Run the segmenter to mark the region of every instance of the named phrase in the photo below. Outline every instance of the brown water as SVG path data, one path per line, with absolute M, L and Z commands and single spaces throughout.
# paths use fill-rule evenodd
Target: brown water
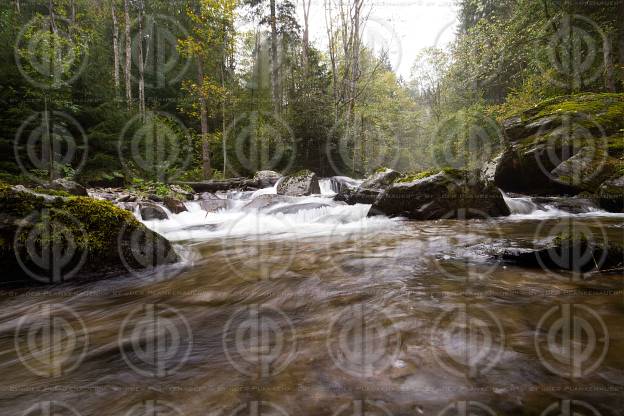
M 187 263 L 76 287 L 70 284 L 47 291 L 35 290 L 3 293 L 0 308 L 0 415 L 293 415 L 624 415 L 624 275 L 580 276 L 569 273 L 520 268 L 495 261 L 489 254 L 492 248 L 531 246 L 537 230 L 557 225 L 559 220 L 504 219 L 479 221 L 393 222 L 386 227 L 356 232 L 331 233 L 327 235 L 217 238 L 201 242 L 182 242 Z M 574 221 L 609 239 L 623 241 L 622 218 L 578 218 Z

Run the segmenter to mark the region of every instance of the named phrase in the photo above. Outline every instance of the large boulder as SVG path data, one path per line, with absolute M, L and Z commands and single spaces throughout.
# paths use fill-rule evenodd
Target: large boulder
M 624 175 L 621 175 L 604 182 L 599 189 L 596 196 L 597 201 L 601 208 L 610 212 L 624 212 Z
M 485 167 L 483 176 L 505 191 L 536 195 L 576 195 L 582 192 L 595 193 L 602 183 L 611 179 L 621 170 L 624 150 L 624 94 L 583 94 L 552 99 L 503 122 L 507 142 L 503 153 Z
M 86 188 L 76 182 L 66 179 L 56 179 L 50 182 L 43 184 L 42 187 L 46 189 L 65 192 L 71 195 L 78 196 L 88 196 Z
M 401 175 L 400 173 L 391 169 L 387 168 L 381 168 L 375 172 L 370 176 L 360 185 L 360 189 L 378 190 L 385 189 L 397 180 Z
M 254 176 L 253 180 L 257 183 L 259 188 L 265 188 L 274 186 L 277 182 L 282 176 L 278 173 L 274 171 L 268 170 L 258 171 Z
M 349 187 L 343 188 L 339 194 L 334 199 L 337 201 L 344 201 L 351 205 L 358 204 L 373 204 L 382 191 L 394 183 L 401 175 L 400 173 L 388 168 L 381 168 L 365 179 L 357 188 Z
M 314 194 L 321 194 L 318 178 L 316 174 L 308 170 L 303 170 L 291 175 L 287 176 L 278 184 L 277 191 L 277 195 L 296 196 L 306 196 Z
M 115 206 L 111 202 L 82 197 L 49 197 L 0 183 L 0 267 L 3 271 L 0 278 L 0 286 L 20 286 L 44 283 L 49 284 L 67 281 L 103 278 L 158 265 L 172 263 L 179 260 L 169 242 L 161 236 L 148 229 L 135 219 L 131 213 Z
M 400 216 L 418 220 L 431 220 L 445 218 L 460 218 L 464 219 L 473 218 L 495 217 L 509 215 L 509 210 L 501 194 L 497 188 L 484 182 L 476 175 L 466 171 L 449 169 L 423 177 L 406 177 L 396 182 L 380 194 L 371 209 L 369 216 L 384 214 L 393 217 Z

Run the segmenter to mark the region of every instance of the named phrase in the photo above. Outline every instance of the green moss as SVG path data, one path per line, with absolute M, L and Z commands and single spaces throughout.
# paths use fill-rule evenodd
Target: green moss
M 390 169 L 389 168 L 381 166 L 381 167 L 376 168 L 373 173 L 376 174 L 383 173 Z
M 411 182 L 423 179 L 432 176 L 441 172 L 454 176 L 462 176 L 465 172 L 460 169 L 450 168 L 446 168 L 438 169 L 434 169 L 413 173 L 409 173 L 403 176 L 396 181 L 398 183 L 404 183 Z
M 295 178 L 308 176 L 313 174 L 313 172 L 309 170 L 305 169 L 304 169 L 296 172 L 289 176 L 294 177 L 296 177 Z
M 116 249 L 118 233 L 125 223 L 127 227 L 140 227 L 140 224 L 129 211 L 118 208 L 108 201 L 95 200 L 87 197 L 80 197 L 58 198 L 51 201 L 32 193 L 14 191 L 8 184 L 0 184 L 0 209 L 8 221 L 20 220 L 35 212 L 40 212 L 44 209 L 48 209 L 47 214 L 50 221 L 57 221 L 65 227 L 75 239 L 75 243 L 79 248 L 88 249 L 89 255 L 94 258 Z M 63 236 L 51 234 L 51 242 Z
M 37 187 L 33 189 L 34 192 L 47 195 L 63 197 L 71 197 L 72 195 L 66 191 L 58 190 L 47 189 L 42 187 Z

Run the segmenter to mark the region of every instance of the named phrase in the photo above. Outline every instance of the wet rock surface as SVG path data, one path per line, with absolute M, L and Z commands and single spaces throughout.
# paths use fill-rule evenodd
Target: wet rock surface
M 308 170 L 303 170 L 291 175 L 284 177 L 278 185 L 277 190 L 277 195 L 296 196 L 308 196 L 314 194 L 320 194 L 321 192 L 317 175 L 315 173 Z

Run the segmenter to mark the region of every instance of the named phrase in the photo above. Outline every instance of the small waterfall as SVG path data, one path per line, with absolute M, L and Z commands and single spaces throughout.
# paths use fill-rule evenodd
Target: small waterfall
M 531 197 L 517 197 L 515 198 L 509 197 L 506 193 L 501 190 L 500 192 L 512 215 L 517 214 L 521 214 L 525 215 L 530 214 L 539 210 L 539 206 L 533 202 Z
M 319 179 L 319 185 L 321 192 L 322 195 L 333 195 L 337 194 L 340 190 L 336 190 L 334 185 L 333 178 L 327 178 L 323 179 Z

